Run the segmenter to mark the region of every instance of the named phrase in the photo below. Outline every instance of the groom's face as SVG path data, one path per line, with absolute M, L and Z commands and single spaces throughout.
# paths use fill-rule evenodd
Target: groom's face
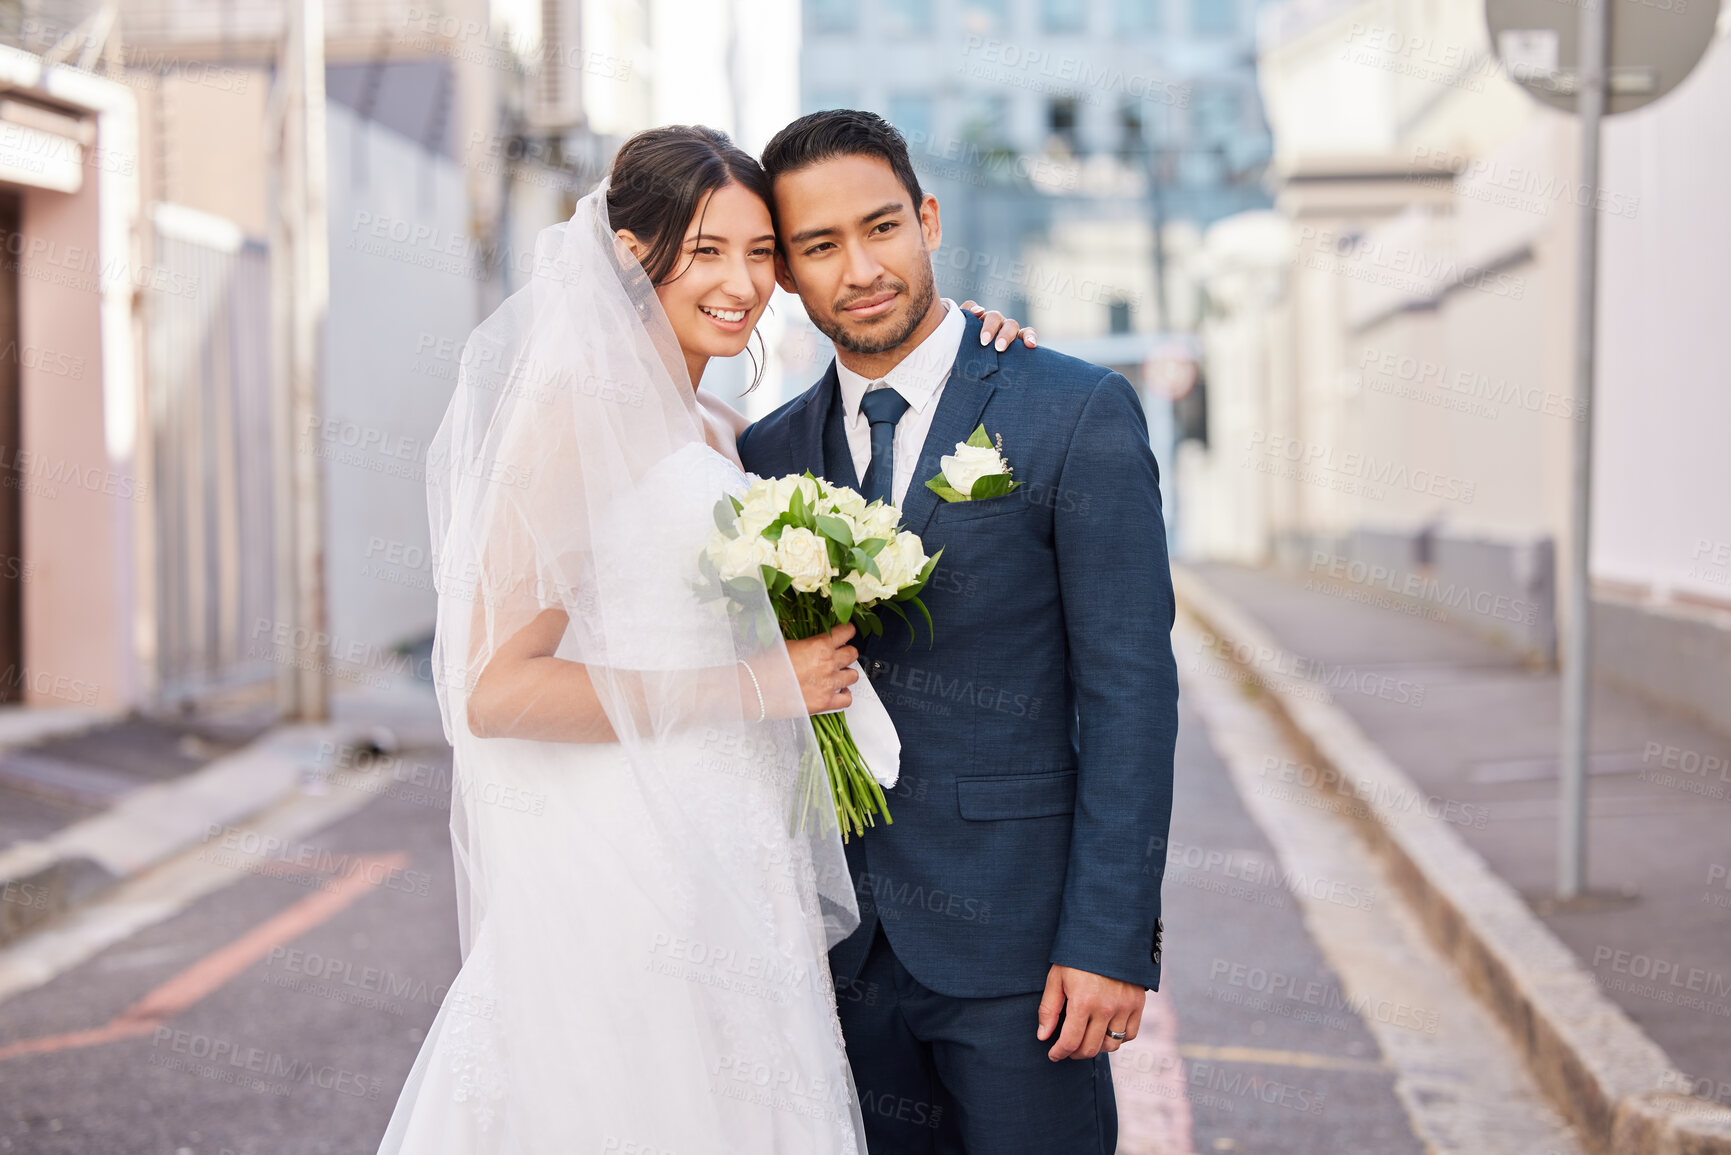
M 782 243 L 777 278 L 789 292 L 797 292 L 814 324 L 841 348 L 864 355 L 892 351 L 914 334 L 933 306 L 935 298 L 931 254 L 942 238 L 936 198 L 927 195 L 917 204 L 887 163 L 875 156 L 839 156 L 778 176 L 773 187 Z

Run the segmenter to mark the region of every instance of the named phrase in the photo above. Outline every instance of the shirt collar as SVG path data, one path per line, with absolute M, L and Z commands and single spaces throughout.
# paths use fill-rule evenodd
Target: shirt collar
M 965 331 L 965 324 L 961 310 L 947 299 L 942 299 L 946 315 L 935 329 L 882 379 L 904 397 L 914 411 L 923 413 L 949 375 Z M 837 357 L 836 366 L 841 396 L 846 415 L 851 420 L 858 416 L 861 398 L 876 379 L 864 377 L 847 368 Z

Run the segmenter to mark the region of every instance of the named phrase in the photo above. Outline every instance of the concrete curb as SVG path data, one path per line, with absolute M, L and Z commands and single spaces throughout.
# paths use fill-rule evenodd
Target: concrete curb
M 285 726 L 271 731 L 247 747 L 174 781 L 140 787 L 103 812 L 72 824 L 45 839 L 14 844 L 0 852 L 0 947 L 113 887 L 198 844 L 213 827 L 238 824 L 299 789 L 305 775 L 318 769 L 321 749 L 356 739 L 354 726 Z
M 1386 865 L 1434 942 L 1511 1032 L 1536 1080 L 1593 1147 L 1604 1155 L 1731 1155 L 1731 1110 L 1677 1092 L 1689 1082 L 1654 1042 L 1603 994 L 1576 958 L 1441 817 L 1392 803 L 1426 796 L 1317 685 L 1289 672 L 1303 667 L 1256 622 L 1183 566 L 1172 567 L 1179 604 L 1211 635 L 1206 659 L 1237 667 L 1246 681 L 1260 688 L 1317 771 L 1315 789 L 1334 791 L 1346 804 L 1338 809 L 1357 826 Z

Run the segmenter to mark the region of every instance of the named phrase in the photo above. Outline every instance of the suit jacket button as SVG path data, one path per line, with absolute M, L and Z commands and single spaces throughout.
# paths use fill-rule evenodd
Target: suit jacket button
M 865 671 L 868 677 L 874 681 L 882 675 L 887 668 L 887 663 L 880 659 L 869 659 L 865 665 Z

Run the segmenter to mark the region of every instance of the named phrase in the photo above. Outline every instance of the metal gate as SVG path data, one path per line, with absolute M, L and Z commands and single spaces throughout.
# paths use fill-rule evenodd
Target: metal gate
M 227 220 L 178 206 L 158 204 L 153 213 L 156 267 L 147 296 L 147 348 L 156 501 L 157 673 L 160 699 L 167 704 L 274 676 L 267 650 L 249 643 L 274 613 L 274 521 L 269 258 L 265 247 Z

